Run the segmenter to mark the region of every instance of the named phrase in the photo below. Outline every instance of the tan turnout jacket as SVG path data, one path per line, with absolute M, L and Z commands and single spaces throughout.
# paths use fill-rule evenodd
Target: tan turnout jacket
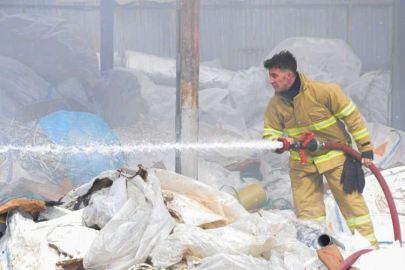
M 264 129 L 263 138 L 267 139 L 275 135 L 280 137 L 285 136 L 291 137 L 298 141 L 300 137 L 304 132 L 314 131 L 316 139 L 323 142 L 328 141 L 351 145 L 350 133 L 355 141 L 360 152 L 368 151 L 373 149 L 368 132 L 365 126 L 360 113 L 353 102 L 347 97 L 338 85 L 334 84 L 308 80 L 303 74 L 299 73 L 301 81 L 301 86 L 298 95 L 291 101 L 278 94 L 271 99 L 267 107 L 264 118 Z M 306 151 L 308 163 L 314 163 L 318 169 L 320 174 L 343 163 L 345 159 L 343 152 L 338 150 L 328 150 L 324 149 L 314 153 Z M 299 169 L 300 163 L 298 152 L 294 151 L 290 151 L 290 168 Z

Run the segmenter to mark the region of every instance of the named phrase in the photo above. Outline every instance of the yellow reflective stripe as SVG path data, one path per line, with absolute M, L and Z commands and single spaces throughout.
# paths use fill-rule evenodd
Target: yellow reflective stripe
M 340 112 L 334 115 L 337 117 L 340 119 L 341 119 L 351 114 L 354 110 L 355 108 L 355 104 L 354 106 L 353 102 L 349 102 L 351 103 Z
M 332 150 L 323 155 L 315 156 L 311 156 L 307 155 L 307 163 L 316 163 L 316 164 L 330 160 L 333 158 L 344 154 L 344 152 L 340 150 Z M 294 160 L 301 160 L 299 155 L 297 151 L 293 150 L 291 150 L 290 153 L 290 158 Z
M 274 134 L 279 136 L 283 136 L 283 132 L 281 131 L 269 128 L 264 128 L 263 135 L 264 136 L 266 136 Z
M 368 135 L 369 135 L 369 133 L 366 128 L 363 129 L 357 132 L 353 133 L 352 134 L 353 137 L 355 141 L 359 140 L 364 137 Z
M 376 237 L 374 233 L 364 236 L 369 242 L 377 241 Z
M 291 150 L 290 153 L 290 158 L 294 160 L 299 160 L 299 161 L 301 160 L 298 152 L 294 150 Z M 312 163 L 314 162 L 312 157 L 307 155 L 307 163 Z
M 330 126 L 337 122 L 335 116 L 333 116 L 328 119 L 324 121 L 308 126 L 301 127 L 289 129 L 286 129 L 287 132 L 289 136 L 294 136 L 302 134 L 306 132 L 324 129 L 325 128 Z
M 369 214 L 362 216 L 353 218 L 351 219 L 346 220 L 348 226 L 351 227 L 362 225 L 366 223 L 371 222 L 371 218 Z
M 327 161 L 337 156 L 343 155 L 344 153 L 343 151 L 339 150 L 333 150 L 326 153 L 326 154 L 314 157 L 313 157 L 315 164 Z
M 326 220 L 326 216 L 323 216 L 313 219 L 310 220 L 317 221 L 322 221 Z

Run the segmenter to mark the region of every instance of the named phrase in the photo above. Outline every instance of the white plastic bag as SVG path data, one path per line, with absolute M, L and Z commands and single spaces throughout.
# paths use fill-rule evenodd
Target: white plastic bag
M 215 190 L 215 189 L 202 183 L 188 177 L 168 171 L 157 169 L 151 169 L 150 171 L 154 173 L 160 180 L 162 184 L 162 189 L 169 190 L 188 197 L 198 202 L 214 212 L 214 213 L 223 217 L 225 221 L 216 225 L 221 226 L 229 224 L 249 215 L 249 214 L 237 200 L 231 195 L 225 192 Z
M 88 206 L 84 209 L 83 216 L 83 220 L 86 226 L 90 227 L 96 225 L 102 229 L 127 200 L 127 194 L 126 181 L 127 181 L 125 177 L 120 177 L 119 179 L 115 180 L 110 188 L 106 188 L 99 191 L 92 195 L 91 199 Z
M 159 180 L 150 172 L 146 183 L 139 175 L 133 178 L 142 194 L 142 198 L 131 196 L 121 208 L 100 232 L 84 258 L 83 262 L 86 269 L 103 269 L 108 267 L 108 269 L 127 269 L 136 264 L 145 262 L 147 257 L 156 244 L 167 237 L 174 226 L 174 222 L 167 210 L 162 199 Z M 141 203 L 146 201 L 148 203 Z
M 256 258 L 251 256 L 241 255 L 232 255 L 220 253 L 210 257 L 204 258 L 206 259 L 201 260 L 199 265 L 190 269 L 191 270 L 212 270 L 223 269 L 226 265 L 226 269 L 239 270 L 253 269 L 258 270 L 270 270 L 277 269 L 272 266 L 270 262 L 262 258 Z

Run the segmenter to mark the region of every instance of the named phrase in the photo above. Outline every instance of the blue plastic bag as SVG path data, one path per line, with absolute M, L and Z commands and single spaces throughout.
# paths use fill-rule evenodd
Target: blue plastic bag
M 103 120 L 97 116 L 90 113 L 81 112 L 58 111 L 40 119 L 39 126 L 46 131 L 48 138 L 52 143 L 67 147 L 84 147 L 94 145 L 101 148 L 104 146 L 119 145 L 119 139 Z M 105 171 L 115 169 L 122 165 L 123 159 L 121 154 L 106 154 L 95 151 L 91 153 L 86 153 L 80 152 L 76 154 L 62 153 L 63 157 L 62 161 L 65 168 L 68 171 L 67 176 L 74 186 L 77 186 L 86 183 L 96 176 Z

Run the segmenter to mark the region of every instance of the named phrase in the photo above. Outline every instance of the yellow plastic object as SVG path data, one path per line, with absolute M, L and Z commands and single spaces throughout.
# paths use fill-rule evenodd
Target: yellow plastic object
M 238 200 L 241 204 L 246 210 L 250 210 L 259 208 L 263 206 L 267 203 L 268 199 L 267 193 L 266 192 L 263 188 L 263 187 L 258 184 L 251 184 L 238 191 L 238 192 L 234 194 L 234 197 L 238 199 Z

